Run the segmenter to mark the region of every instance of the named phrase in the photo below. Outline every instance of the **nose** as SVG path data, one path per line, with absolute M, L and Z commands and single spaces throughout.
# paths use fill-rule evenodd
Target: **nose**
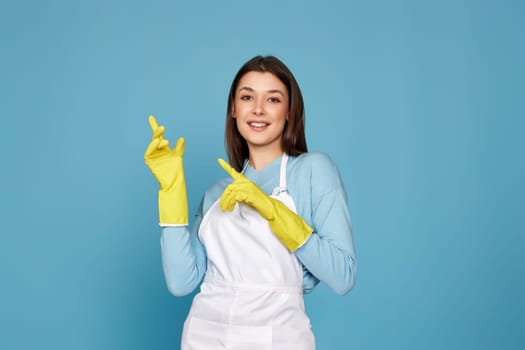
M 253 113 L 258 116 L 260 116 L 264 115 L 264 103 L 263 99 L 256 99 L 254 103 Z

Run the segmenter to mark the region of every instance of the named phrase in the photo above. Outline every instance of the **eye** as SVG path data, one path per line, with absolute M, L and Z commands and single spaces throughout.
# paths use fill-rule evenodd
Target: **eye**
M 241 95 L 240 98 L 240 100 L 244 101 L 248 101 L 251 100 L 251 96 L 249 95 Z
M 270 97 L 268 100 L 269 102 L 274 103 L 279 103 L 282 101 L 279 98 L 275 97 Z

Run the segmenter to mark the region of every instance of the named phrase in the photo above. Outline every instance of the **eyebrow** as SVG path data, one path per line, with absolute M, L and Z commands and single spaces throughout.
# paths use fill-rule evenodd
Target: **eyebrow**
M 270 89 L 272 90 L 268 90 L 267 93 L 276 93 L 280 94 L 284 97 L 285 96 L 283 92 L 281 90 L 277 89 Z M 239 88 L 239 91 L 246 90 L 251 92 L 255 92 L 255 90 L 253 88 L 249 87 L 245 86 L 247 87 L 243 87 Z

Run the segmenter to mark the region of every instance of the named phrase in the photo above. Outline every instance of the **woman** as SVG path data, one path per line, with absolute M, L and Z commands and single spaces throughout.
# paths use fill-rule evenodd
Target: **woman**
M 163 268 L 169 291 L 178 296 L 189 294 L 200 284 L 200 291 L 195 297 L 183 330 L 181 349 L 315 349 L 315 343 L 309 320 L 304 310 L 303 294 L 311 291 L 321 279 L 338 294 L 346 294 L 354 286 L 356 266 L 346 195 L 336 166 L 328 156 L 320 153 L 308 153 L 304 133 L 304 106 L 299 86 L 289 69 L 278 58 L 257 56 L 245 63 L 234 78 L 229 95 L 226 122 L 226 146 L 231 165 L 219 160 L 229 177 L 211 185 L 203 196 L 192 227 L 188 229 L 187 199 L 183 165 L 184 139 L 180 138 L 173 150 L 163 137 L 164 129 L 150 116 L 153 139 L 145 154 L 145 161 L 159 182 L 159 214 L 162 228 L 161 243 Z

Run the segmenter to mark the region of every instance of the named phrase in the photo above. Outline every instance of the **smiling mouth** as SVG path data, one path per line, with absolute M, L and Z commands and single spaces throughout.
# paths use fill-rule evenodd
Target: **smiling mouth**
M 261 122 L 248 122 L 248 124 L 252 129 L 259 130 L 263 129 L 270 125 L 269 123 Z

